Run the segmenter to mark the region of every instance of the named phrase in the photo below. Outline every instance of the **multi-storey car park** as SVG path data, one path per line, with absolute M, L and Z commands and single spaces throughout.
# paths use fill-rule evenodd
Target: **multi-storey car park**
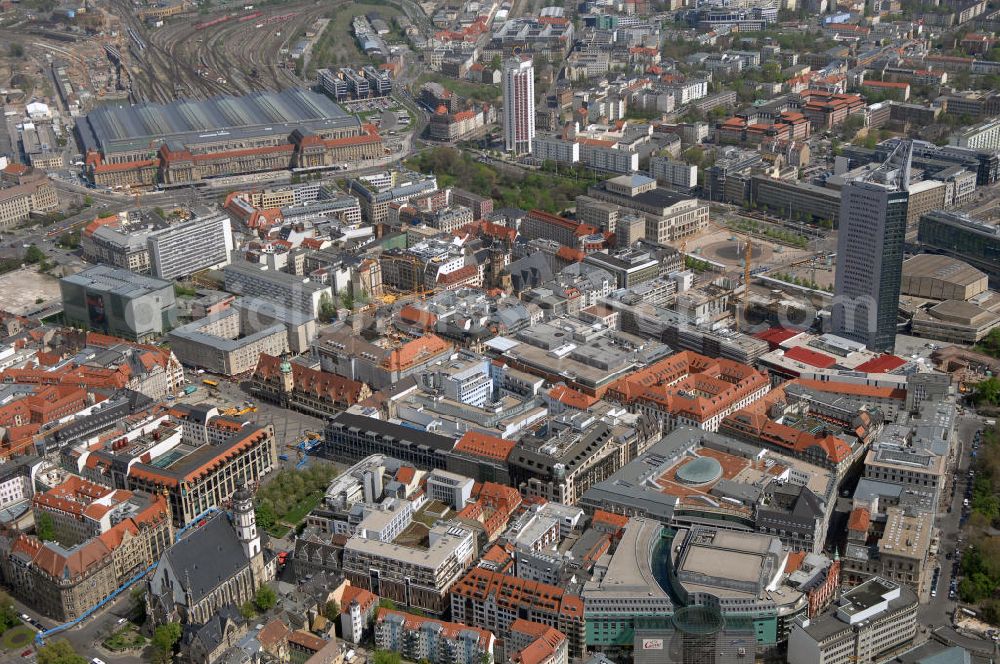
M 97 185 L 107 187 L 188 185 L 209 178 L 284 169 L 319 169 L 332 167 L 341 162 L 381 156 L 385 151 L 376 128 L 343 111 L 336 103 L 315 92 L 294 88 L 275 93 L 255 93 L 239 97 L 223 96 L 201 101 L 181 100 L 168 104 L 110 105 L 98 107 L 77 123 L 78 134 L 86 156 L 85 173 Z

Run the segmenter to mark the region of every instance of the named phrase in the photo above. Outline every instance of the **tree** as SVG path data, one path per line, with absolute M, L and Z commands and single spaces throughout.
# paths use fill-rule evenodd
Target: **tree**
M 682 155 L 685 162 L 691 165 L 701 166 L 704 160 L 704 153 L 699 147 L 691 147 L 684 151 Z
M 324 612 L 324 616 L 331 622 L 338 620 L 341 612 L 341 607 L 337 601 L 332 599 L 325 603 Z
M 93 204 L 93 200 L 92 196 L 88 195 L 86 195 L 83 200 L 83 206 L 86 207 L 91 207 Z
M 37 660 L 38 664 L 87 664 L 87 660 L 83 657 L 77 654 L 66 639 L 52 640 L 47 644 L 39 649 L 37 655 Z
M 24 57 L 24 49 L 22 45 L 18 43 L 11 43 L 9 49 L 10 57 L 18 59 Z
M 39 539 L 43 541 L 55 541 L 55 527 L 53 517 L 47 512 L 44 511 L 40 513 L 36 526 L 36 534 Z
M 768 62 L 763 65 L 762 72 L 763 79 L 768 82 L 780 82 L 782 79 L 780 63 L 775 62 Z
M 64 233 L 60 236 L 57 242 L 57 245 L 63 248 L 72 250 L 78 248 L 80 244 L 80 232 L 78 231 L 73 231 Z
M 387 598 L 380 598 L 378 604 L 378 608 L 384 608 L 390 610 L 397 610 L 397 606 L 395 602 Z
M 336 314 L 336 309 L 329 294 L 326 292 L 322 292 L 319 303 L 319 320 L 323 323 L 328 323 L 332 321 Z
M 252 601 L 247 601 L 240 606 L 240 613 L 243 618 L 248 620 L 252 618 L 256 615 L 256 610 Z
M 152 643 L 154 648 L 154 660 L 161 662 L 169 662 L 172 658 L 174 648 L 181 636 L 181 624 L 174 622 L 170 622 L 158 626 L 154 631 L 152 639 Z
M 257 525 L 261 528 L 266 530 L 272 527 L 277 521 L 278 517 L 273 504 L 269 499 L 265 499 L 260 502 L 256 508 L 256 515 Z
M 146 594 L 145 589 L 140 585 L 138 585 L 130 591 L 130 597 L 133 607 L 133 620 L 138 624 L 144 623 L 146 616 L 146 604 L 145 600 Z
M 349 310 L 353 310 L 354 306 L 354 298 L 348 290 L 341 291 L 340 297 L 343 307 Z
M 43 263 L 46 257 L 43 251 L 35 245 L 33 244 L 27 248 L 24 261 L 29 264 L 36 264 Z
M 974 398 L 977 404 L 1000 405 L 1000 380 L 996 377 L 991 377 L 980 382 L 976 387 Z
M 259 611 L 264 612 L 269 610 L 275 606 L 277 602 L 277 597 L 275 591 L 267 585 L 263 585 L 257 590 L 253 601 L 254 605 Z
M 17 625 L 21 624 L 21 620 L 13 605 L 13 601 L 7 593 L 0 591 L 0 632 Z
M 976 350 L 983 353 L 996 357 L 1000 357 L 1000 328 L 993 328 L 976 346 Z
M 399 653 L 385 650 L 375 650 L 372 659 L 373 664 L 401 664 L 401 657 Z

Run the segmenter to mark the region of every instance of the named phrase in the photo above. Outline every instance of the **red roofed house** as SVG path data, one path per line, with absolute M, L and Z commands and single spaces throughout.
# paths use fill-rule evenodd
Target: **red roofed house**
M 346 585 L 343 589 L 340 600 L 341 614 L 340 618 L 342 639 L 355 644 L 361 643 L 378 607 L 379 597 L 367 590 L 350 585 Z
M 66 542 L 42 542 L 35 537 L 14 531 L 0 534 L 0 570 L 14 594 L 41 613 L 58 621 L 72 620 L 107 597 L 139 569 L 144 569 L 158 560 L 174 538 L 166 501 L 163 496 L 110 490 L 76 478 L 72 478 L 50 492 L 37 497 L 36 510 L 58 515 L 61 521 L 58 536 L 66 536 Z M 100 531 L 81 529 L 91 535 L 77 538 L 75 532 L 62 526 L 71 523 L 73 511 L 81 515 L 90 512 L 89 522 L 101 521 Z
M 520 493 L 512 487 L 492 482 L 475 485 L 473 492 L 476 502 L 471 502 L 458 514 L 459 518 L 477 522 L 481 524 L 487 536 L 487 542 L 492 542 L 496 540 L 506 527 L 511 517 L 523 503 Z
M 133 498 L 132 492 L 111 489 L 102 485 L 93 483 L 71 474 L 63 483 L 43 493 L 36 494 L 33 500 L 36 524 L 44 513 L 52 522 L 52 532 L 54 539 L 64 546 L 72 546 L 110 530 L 112 515 L 116 512 L 127 507 L 126 503 Z
M 302 412 L 322 417 L 338 413 L 370 397 L 372 393 L 368 385 L 336 374 L 310 368 L 297 363 L 290 363 L 272 355 L 261 354 L 250 381 L 250 391 L 260 398 Z
M 619 539 L 624 532 L 625 527 L 629 521 L 629 517 L 624 515 L 612 513 L 600 509 L 596 509 L 592 518 L 591 527 L 609 535 L 614 539 Z
M 901 101 L 908 101 L 910 94 L 910 87 L 909 83 L 903 82 L 881 81 L 875 80 L 865 80 L 862 85 L 863 89 L 867 92 L 874 92 L 879 94 L 886 98 Z
M 646 413 L 661 420 L 667 430 L 686 425 L 715 432 L 725 417 L 763 397 L 769 390 L 770 384 L 767 375 L 748 366 L 724 358 L 713 359 L 688 351 L 683 351 L 624 377 L 612 384 L 605 394 L 605 398 L 627 405 L 631 410 Z
M 550 406 L 550 412 L 554 410 L 555 404 L 560 404 L 562 410 L 571 409 L 585 411 L 598 402 L 598 398 L 573 389 L 561 383 L 554 386 L 548 391 L 546 400 Z M 556 412 L 561 409 L 555 408 Z
M 505 575 L 475 567 L 451 587 L 452 619 L 461 623 L 489 630 L 504 640 L 511 638 L 513 625 L 519 618 L 552 626 L 567 637 L 569 656 L 574 659 L 584 657 L 586 650 L 585 625 L 583 600 L 577 595 L 570 594 L 560 587 Z
M 553 627 L 544 624 L 517 618 L 511 626 L 510 635 L 505 642 L 505 649 L 508 654 L 509 661 L 516 664 L 566 664 L 568 660 L 568 641 L 565 635 Z
M 598 233 L 598 229 L 593 226 L 538 210 L 533 210 L 522 220 L 519 230 L 520 234 L 527 240 L 540 238 L 552 240 L 567 247 L 575 249 L 584 249 L 583 240 L 588 236 L 592 236 Z
M 280 661 L 288 661 L 289 657 L 288 648 L 288 638 L 290 631 L 284 623 L 280 619 L 276 618 L 268 623 L 258 632 L 257 640 L 263 651 L 275 657 Z
M 504 574 L 513 574 L 514 562 L 514 546 L 508 543 L 503 545 L 495 544 L 490 548 L 483 555 L 477 565 L 478 566 L 488 570 Z
M 827 131 L 842 123 L 850 115 L 864 112 L 866 107 L 864 101 L 857 95 L 832 93 L 824 90 L 809 89 L 800 94 L 802 106 L 800 111 L 812 124 L 813 132 Z
M 863 541 L 867 538 L 868 531 L 871 524 L 871 513 L 869 509 L 864 507 L 856 507 L 850 514 L 848 522 L 848 526 L 849 538 L 857 538 Z
M 457 452 L 462 452 L 471 455 L 505 462 L 516 444 L 515 442 L 481 432 L 470 430 L 463 435 L 453 449 Z

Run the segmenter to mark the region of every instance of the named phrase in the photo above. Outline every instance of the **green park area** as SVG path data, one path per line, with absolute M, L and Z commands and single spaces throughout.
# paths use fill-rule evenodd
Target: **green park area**
M 126 623 L 125 626 L 112 633 L 103 643 L 106 648 L 115 652 L 122 652 L 134 649 L 140 649 L 144 647 L 146 643 L 145 637 L 139 633 L 139 628 L 131 623 Z
M 586 170 L 566 169 L 557 169 L 554 164 L 548 164 L 539 171 L 525 171 L 514 166 L 496 167 L 477 161 L 473 154 L 448 147 L 439 147 L 421 153 L 408 161 L 407 165 L 416 171 L 436 174 L 439 187 L 458 187 L 496 200 L 498 207 L 516 207 L 526 210 L 536 209 L 556 213 L 573 206 L 577 196 L 586 194 L 588 187 L 596 181 L 596 177 Z
M 9 651 L 24 649 L 32 643 L 36 632 L 30 627 L 23 624 L 21 619 L 14 607 L 13 601 L 7 593 L 0 592 L 0 650 Z
M 31 628 L 22 624 L 7 628 L 0 636 L 0 646 L 7 651 L 12 651 L 26 648 L 32 643 L 36 632 Z
M 336 467 L 330 464 L 315 463 L 304 470 L 282 470 L 270 481 L 259 490 L 257 497 L 258 502 L 256 512 L 258 525 L 273 536 L 281 538 L 304 521 L 309 512 L 320 504 L 329 483 L 336 471 Z
M 415 87 L 417 89 L 426 82 L 434 82 L 438 83 L 451 92 L 467 99 L 489 102 L 494 102 L 500 98 L 501 92 L 498 86 L 457 79 L 433 72 L 428 72 L 421 75 L 417 80 Z

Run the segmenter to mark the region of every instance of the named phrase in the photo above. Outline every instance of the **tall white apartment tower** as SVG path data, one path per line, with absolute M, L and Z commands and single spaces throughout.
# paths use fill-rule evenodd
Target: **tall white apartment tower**
M 531 58 L 526 56 L 517 56 L 504 63 L 502 83 L 503 87 L 503 123 L 505 146 L 506 151 L 521 154 L 531 154 L 535 131 L 534 70 Z
M 860 179 L 849 182 L 843 187 L 840 210 L 834 304 L 832 308 L 832 331 L 836 334 L 864 344 L 873 351 L 893 352 L 898 312 L 909 193 L 911 146 L 910 142 L 901 142 L 889 159 L 880 168 Z

